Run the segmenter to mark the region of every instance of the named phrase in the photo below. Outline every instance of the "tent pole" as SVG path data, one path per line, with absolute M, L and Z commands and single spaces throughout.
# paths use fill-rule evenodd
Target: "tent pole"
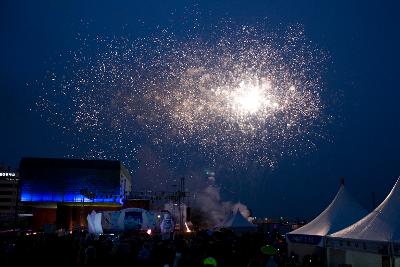
M 323 246 L 324 250 L 323 257 L 323 266 L 327 267 L 328 266 L 327 257 L 327 249 L 326 242 L 327 238 L 326 235 L 323 239 Z
M 395 267 L 395 263 L 394 248 L 393 242 L 391 239 L 389 242 L 390 255 L 391 267 Z

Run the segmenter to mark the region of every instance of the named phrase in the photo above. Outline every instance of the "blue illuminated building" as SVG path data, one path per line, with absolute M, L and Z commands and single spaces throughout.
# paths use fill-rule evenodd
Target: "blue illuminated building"
M 119 161 L 101 160 L 58 159 L 50 158 L 22 158 L 19 166 L 21 182 L 20 192 L 21 202 L 94 202 L 121 203 L 122 199 L 130 193 L 131 189 L 131 177 L 125 167 Z

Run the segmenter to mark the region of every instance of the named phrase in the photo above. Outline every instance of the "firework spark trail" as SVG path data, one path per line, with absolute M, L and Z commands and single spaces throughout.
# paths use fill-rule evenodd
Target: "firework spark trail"
M 85 38 L 81 50 L 69 53 L 70 61 L 65 68 L 64 78 L 56 79 L 57 74 L 52 74 L 38 103 L 39 108 L 51 122 L 75 136 L 76 143 L 72 145 L 72 155 L 83 152 L 87 156 L 106 158 L 117 158 L 123 161 L 132 161 L 141 146 L 146 143 L 152 143 L 163 156 L 173 162 L 186 162 L 191 160 L 189 154 L 194 151 L 213 162 L 223 162 L 231 166 L 245 165 L 251 162 L 272 166 L 282 157 L 311 149 L 321 134 L 325 122 L 322 115 L 324 108 L 320 95 L 322 88 L 320 68 L 324 60 L 323 54 L 306 40 L 301 27 L 292 27 L 280 35 L 257 27 L 228 25 L 229 27 L 216 26 L 208 39 L 192 33 L 185 38 L 179 38 L 166 29 L 156 36 L 132 40 L 125 38 Z

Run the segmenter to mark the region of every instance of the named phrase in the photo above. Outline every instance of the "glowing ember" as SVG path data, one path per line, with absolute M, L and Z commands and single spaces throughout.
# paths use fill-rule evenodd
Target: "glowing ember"
M 186 232 L 190 233 L 191 231 L 188 226 L 187 223 L 188 222 L 185 222 Z

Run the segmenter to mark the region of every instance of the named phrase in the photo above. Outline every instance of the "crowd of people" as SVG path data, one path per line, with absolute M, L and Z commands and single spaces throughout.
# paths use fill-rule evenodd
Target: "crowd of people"
M 1 237 L 1 250 L 2 266 L 13 265 L 23 265 L 28 264 L 34 266 L 38 264 L 119 266 L 168 267 L 195 266 L 244 267 L 287 266 L 286 255 L 286 245 L 283 238 L 279 234 L 271 235 L 266 235 L 260 232 L 237 234 L 232 231 L 223 229 L 218 231 L 205 230 L 194 233 L 176 234 L 167 240 L 163 240 L 160 235 L 156 234 L 149 235 L 145 233 L 128 233 L 96 236 L 79 232 L 61 236 L 54 234 L 45 234 L 41 233 L 27 235 L 22 233 L 16 236 Z

